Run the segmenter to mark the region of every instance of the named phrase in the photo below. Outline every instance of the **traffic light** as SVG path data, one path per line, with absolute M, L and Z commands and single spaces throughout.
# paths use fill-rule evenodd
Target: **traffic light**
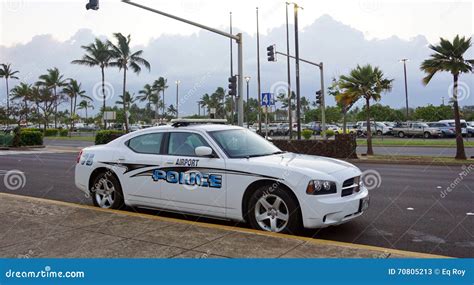
M 238 95 L 237 94 L 237 77 L 238 76 L 234 75 L 230 77 L 229 76 L 228 82 L 229 80 L 229 86 L 228 84 L 229 91 L 229 95 L 234 96 Z
M 322 105 L 323 101 L 322 91 L 321 90 L 317 90 L 319 91 L 316 91 L 316 104 L 321 105 Z
M 274 62 L 276 61 L 275 54 L 275 46 L 273 45 L 267 47 L 267 51 L 268 61 L 270 62 Z
M 99 8 L 99 0 L 89 0 L 89 1 L 86 5 L 86 9 L 89 10 L 89 9 L 98 10 Z

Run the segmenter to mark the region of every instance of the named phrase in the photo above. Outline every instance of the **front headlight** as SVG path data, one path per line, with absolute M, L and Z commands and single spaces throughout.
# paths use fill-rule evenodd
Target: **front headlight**
M 332 194 L 337 193 L 337 190 L 336 183 L 332 181 L 322 180 L 311 180 L 308 185 L 306 191 L 307 194 L 312 195 L 319 195 Z

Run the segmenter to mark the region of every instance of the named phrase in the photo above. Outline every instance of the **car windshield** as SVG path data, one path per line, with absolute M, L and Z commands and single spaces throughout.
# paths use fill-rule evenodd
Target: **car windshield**
M 214 131 L 209 133 L 211 136 L 226 153 L 231 158 L 243 158 L 263 156 L 281 153 L 283 152 L 272 144 L 260 136 L 245 129 L 234 129 L 232 130 Z

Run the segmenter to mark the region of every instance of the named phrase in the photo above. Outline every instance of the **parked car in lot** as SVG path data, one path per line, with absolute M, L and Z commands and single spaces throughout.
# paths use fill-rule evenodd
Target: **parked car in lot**
M 312 130 L 313 132 L 313 134 L 319 135 L 321 132 L 322 126 L 321 128 L 321 124 L 320 122 L 316 122 L 312 121 L 314 122 L 309 122 L 307 128 L 308 129 Z
M 75 170 L 75 185 L 90 196 L 94 205 L 101 208 L 119 209 L 125 205 L 134 207 L 155 208 L 176 212 L 207 216 L 236 221 L 247 221 L 255 229 L 275 232 L 294 233 L 301 227 L 318 228 L 345 223 L 362 215 L 369 206 L 369 194 L 361 178 L 362 173 L 356 166 L 344 161 L 323 157 L 284 152 L 260 136 L 242 127 L 213 123 L 217 120 L 179 120 L 173 121 L 173 126 L 153 127 L 124 135 L 107 144 L 87 147 L 79 153 Z
M 405 123 L 400 123 L 393 128 L 393 132 L 395 136 L 402 138 L 407 137 L 413 137 L 418 136 L 426 138 L 437 137 L 442 137 L 442 131 L 438 128 L 429 127 L 426 123 L 420 122 L 407 122 Z
M 438 122 L 428 122 L 427 125 L 432 128 L 436 128 L 440 129 L 442 133 L 442 137 L 455 137 L 456 135 L 455 128 L 448 123 Z
M 461 119 L 460 121 L 461 125 L 461 130 L 462 136 L 467 136 L 469 135 L 468 130 L 468 126 L 465 120 Z M 450 126 L 455 127 L 455 120 L 441 120 L 438 122 L 448 123 Z
M 386 135 L 390 135 L 392 134 L 392 130 L 393 128 L 388 126 L 381 122 L 371 122 L 371 126 L 370 124 L 372 134 L 379 135 L 379 136 Z M 367 122 L 365 121 L 360 121 L 356 123 L 357 129 L 357 133 L 359 136 L 368 134 L 367 133 Z

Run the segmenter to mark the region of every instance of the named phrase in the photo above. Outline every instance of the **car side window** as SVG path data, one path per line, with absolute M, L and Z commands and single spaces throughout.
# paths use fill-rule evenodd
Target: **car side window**
M 163 136 L 163 133 L 151 133 L 149 134 L 141 135 L 133 138 L 129 140 L 127 144 L 129 148 L 138 153 L 149 154 L 160 154 L 160 150 Z
M 205 146 L 209 147 L 209 145 L 204 138 L 200 135 L 195 133 L 181 132 L 173 132 L 169 134 L 168 155 L 187 156 L 195 156 L 195 148 L 201 146 Z

